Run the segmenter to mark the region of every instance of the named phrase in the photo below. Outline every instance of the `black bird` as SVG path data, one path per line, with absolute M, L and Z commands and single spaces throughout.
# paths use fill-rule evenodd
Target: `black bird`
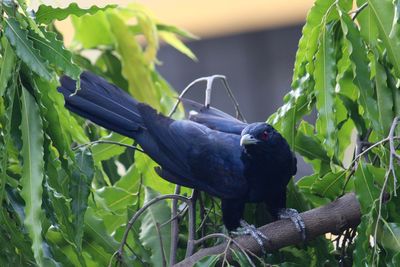
M 260 236 L 266 238 L 242 220 L 245 204 L 249 202 L 265 202 L 271 215 L 277 218 L 291 218 L 304 238 L 304 224 L 296 210 L 286 208 L 286 187 L 290 179 L 296 172 L 296 159 L 285 139 L 269 124 L 262 122 L 247 124 L 215 108 L 207 107 L 193 101 L 185 100 L 185 106 L 193 109 L 190 114 L 190 120 L 174 120 L 159 113 L 148 105 L 137 101 L 119 88 L 100 77 L 85 71 L 81 75 L 81 89 L 74 94 L 76 81 L 65 75 L 60 79 L 61 85 L 57 90 L 65 96 L 65 108 L 108 129 L 134 139 L 151 158 L 161 166 L 156 169 L 159 176 L 173 183 L 203 191 L 221 199 L 224 224 L 230 232 L 241 226 L 246 227 L 246 233 L 251 233 L 260 243 Z

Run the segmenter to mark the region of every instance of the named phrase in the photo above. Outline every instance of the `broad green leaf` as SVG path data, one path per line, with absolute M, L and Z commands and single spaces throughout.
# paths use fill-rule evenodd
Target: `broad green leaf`
M 43 258 L 44 254 L 42 244 L 42 212 L 41 208 L 42 202 L 42 183 L 44 175 L 43 142 L 42 120 L 39 114 L 39 109 L 32 95 L 23 87 L 21 93 L 22 119 L 20 127 L 22 134 L 22 142 L 23 144 L 21 154 L 23 161 L 23 165 L 21 182 L 22 188 L 21 195 L 25 202 L 25 217 L 24 224 L 27 229 L 32 240 L 32 248 L 36 263 L 40 266 L 44 266 Z
M 365 214 L 371 211 L 371 207 L 378 198 L 379 196 L 379 189 L 375 186 L 374 182 L 374 178 L 373 176 L 367 167 L 366 163 L 360 162 L 354 176 L 354 181 L 356 192 L 355 192 L 360 203 L 361 207 L 362 213 Z
M 373 13 L 370 6 L 366 6 L 363 11 L 359 13 L 357 17 L 357 21 L 359 25 L 360 33 L 364 40 L 368 42 L 369 44 L 374 45 L 377 43 L 378 35 L 379 34 L 377 26 L 374 20 Z M 357 6 L 359 7 L 369 1 L 367 0 L 357 0 Z
M 370 216 L 368 215 L 363 215 L 361 220 L 361 224 L 357 227 L 357 237 L 355 241 L 355 248 L 353 252 L 354 262 L 354 266 L 369 266 L 369 258 L 368 260 L 369 253 L 367 252 L 372 251 L 372 249 L 369 245 L 370 236 L 372 229 L 372 225 L 370 221 Z
M 379 116 L 379 121 L 381 125 L 381 136 L 387 136 L 389 132 L 393 119 L 393 110 L 392 112 L 393 104 L 393 98 L 391 89 L 387 86 L 387 76 L 385 70 L 379 61 L 379 60 L 375 55 L 374 65 L 375 69 L 375 73 L 376 91 L 378 108 Z
M 390 0 L 368 0 L 368 2 L 372 18 L 378 29 L 379 35 L 383 42 L 388 54 L 388 56 L 395 70 L 398 78 L 400 76 L 400 37 L 397 32 L 393 32 L 392 29 L 395 12 L 394 2 Z M 398 30 L 398 26 L 394 29 Z
M 330 198 L 330 199 L 334 199 L 341 195 L 344 183 L 345 183 L 346 176 L 346 172 L 344 171 L 339 171 L 341 172 L 333 173 L 331 172 L 322 177 L 315 180 L 311 187 L 311 190 L 317 194 L 317 195 Z
M 346 108 L 350 118 L 351 118 L 355 125 L 357 129 L 358 133 L 363 138 L 367 131 L 364 118 L 362 116 L 359 112 L 359 106 L 357 102 L 358 101 L 354 101 L 345 95 L 339 94 L 338 95 L 338 96 L 341 100 L 343 104 Z
M 6 25 L 5 30 L 5 34 L 11 44 L 11 45 L 15 47 L 15 52 L 21 60 L 25 63 L 36 73 L 43 78 L 47 80 L 52 80 L 52 75 L 48 69 L 48 65 L 44 59 L 40 55 L 39 51 L 33 47 L 33 43 L 28 37 L 28 32 L 20 27 L 18 21 L 13 18 L 9 18 L 5 21 Z
M 71 208 L 73 216 L 72 222 L 74 226 L 75 230 L 75 242 L 80 250 L 81 249 L 83 234 L 83 230 L 85 214 L 86 210 L 88 206 L 88 199 L 91 187 L 91 183 L 93 179 L 94 171 L 93 160 L 89 150 L 85 149 L 79 149 L 76 153 L 76 160 L 75 164 L 77 164 L 72 172 L 72 175 L 70 183 L 70 192 L 69 194 L 72 199 L 71 204 Z
M 330 160 L 325 149 L 318 138 L 314 135 L 313 130 L 311 125 L 304 121 L 302 121 L 298 127 L 298 131 L 296 137 L 296 143 L 295 147 L 296 151 L 302 155 L 310 160 L 318 159 L 324 161 L 328 163 L 331 161 Z
M 74 40 L 81 44 L 84 49 L 93 48 L 100 45 L 113 45 L 114 43 L 113 37 L 111 32 L 111 28 L 116 26 L 111 26 L 107 19 L 106 12 L 100 11 L 93 15 L 86 15 L 78 18 L 76 17 L 72 17 L 72 21 L 75 31 Z
M 210 255 L 202 258 L 193 265 L 193 267 L 214 267 L 218 263 L 220 259 L 220 255 Z
M 114 144 L 103 144 L 99 143 L 92 146 L 91 148 L 94 160 L 98 162 L 109 159 L 114 156 L 118 156 L 126 150 L 126 147 L 121 146 Z M 111 133 L 111 134 L 107 136 L 100 139 L 99 140 L 109 141 L 116 142 L 128 145 L 132 145 L 134 141 L 130 138 L 116 133 Z
M 400 251 L 400 223 L 390 222 L 388 222 L 384 220 L 382 220 L 383 222 L 380 234 L 379 241 L 381 244 L 385 249 L 389 249 L 396 252 Z
M 335 95 L 336 65 L 334 46 L 334 28 L 332 24 L 321 26 L 318 50 L 316 54 L 314 76 L 315 83 L 316 105 L 318 111 L 318 115 L 316 125 L 317 132 L 323 136 L 325 148 L 329 156 L 333 157 L 336 143 L 335 136 L 335 103 L 334 99 Z
M 69 16 L 74 15 L 78 17 L 88 14 L 94 14 L 101 10 L 103 11 L 110 8 L 115 8 L 117 5 L 108 5 L 104 7 L 91 6 L 90 8 L 86 9 L 81 8 L 75 3 L 71 3 L 68 7 L 64 8 L 57 8 L 47 5 L 43 5 L 45 4 L 40 5 L 36 13 L 36 19 L 37 23 L 42 24 L 40 23 L 48 24 L 54 20 L 63 20 Z
M 15 55 L 7 39 L 5 38 L 1 38 L 2 44 L 4 49 L 0 72 L 0 98 L 4 93 L 7 87 L 8 82 L 11 77 L 15 62 Z
M 353 83 L 359 88 L 360 94 L 359 101 L 363 108 L 367 118 L 371 121 L 372 126 L 375 131 L 379 132 L 381 128 L 379 121 L 377 106 L 373 96 L 374 92 L 370 80 L 370 75 L 368 67 L 368 60 L 365 47 L 362 42 L 360 34 L 356 27 L 348 15 L 339 10 L 341 24 L 343 33 L 348 46 L 354 77 Z
M 160 32 L 159 34 L 162 40 L 163 40 L 170 45 L 180 52 L 185 55 L 191 59 L 196 61 L 198 60 L 195 54 L 178 38 L 177 38 L 175 34 L 168 32 Z
M 96 191 L 98 197 L 100 197 L 106 206 L 111 212 L 116 213 L 123 211 L 126 212 L 126 208 L 130 205 L 134 205 L 137 200 L 137 194 L 135 193 L 131 193 L 127 191 L 122 188 L 114 187 L 105 187 Z
M 94 210 L 89 207 L 85 215 L 85 240 L 93 240 L 102 247 L 105 251 L 111 255 L 119 248 L 119 244 L 113 237 L 108 234 L 104 225 L 101 219 L 96 215 Z
M 33 31 L 29 32 L 28 38 L 33 41 L 34 47 L 40 51 L 40 55 L 45 59 L 53 66 L 58 69 L 63 71 L 67 75 L 76 80 L 79 76 L 81 71 L 79 67 L 72 62 L 72 55 L 69 51 L 64 48 L 63 42 L 56 38 L 57 34 L 53 32 L 47 31 L 43 29 L 42 33 L 45 37 L 44 39 Z
M 140 239 L 145 248 L 151 249 L 152 253 L 150 260 L 151 259 L 152 266 L 162 266 L 163 259 L 162 256 L 162 249 L 164 252 L 166 262 L 169 262 L 170 240 L 171 237 L 170 232 L 170 225 L 164 225 L 162 228 L 161 225 L 162 224 L 170 219 L 171 215 L 170 208 L 166 201 L 160 201 L 153 205 L 148 208 L 144 214 L 141 221 L 141 226 Z M 153 199 L 159 195 L 156 191 L 148 187 L 145 187 L 145 203 Z M 156 224 L 160 224 L 160 231 L 158 231 Z M 160 245 L 160 236 L 162 240 L 163 246 Z

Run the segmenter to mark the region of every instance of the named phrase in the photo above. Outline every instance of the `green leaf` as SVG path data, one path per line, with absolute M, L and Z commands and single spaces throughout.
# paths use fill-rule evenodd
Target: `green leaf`
M 193 267 L 212 267 L 217 266 L 215 265 L 219 262 L 220 256 L 221 255 L 210 255 L 202 258 L 193 265 Z
M 22 140 L 23 144 L 21 154 L 23 161 L 23 165 L 21 182 L 22 188 L 21 195 L 25 202 L 25 217 L 24 224 L 27 229 L 32 240 L 32 248 L 36 262 L 39 266 L 43 266 L 43 256 L 44 254 L 42 244 L 42 212 L 41 208 L 42 202 L 42 183 L 44 175 L 43 144 L 42 119 L 39 114 L 39 110 L 34 98 L 24 87 L 21 91 L 22 120 L 20 127 L 22 134 Z
M 156 93 L 149 70 L 150 66 L 147 65 L 148 63 L 144 57 L 140 46 L 135 39 L 135 37 L 129 30 L 129 29 L 122 19 L 116 14 L 111 13 L 107 15 L 108 20 L 113 26 L 111 29 L 115 39 L 117 50 L 121 57 L 122 67 L 122 73 L 123 75 L 129 83 L 129 92 L 139 101 L 145 102 L 155 108 L 159 108 L 160 104 L 159 97 Z
M 388 222 L 384 220 L 382 220 L 383 222 L 381 232 L 379 237 L 379 241 L 382 246 L 386 249 L 389 249 L 397 253 L 400 249 L 400 223 Z
M 379 121 L 377 106 L 373 96 L 374 92 L 370 80 L 370 75 L 368 67 L 368 60 L 365 47 L 362 42 L 360 34 L 350 17 L 342 11 L 339 10 L 341 24 L 345 39 L 347 43 L 353 70 L 354 79 L 353 82 L 358 88 L 360 92 L 360 96 L 359 101 L 363 108 L 367 118 L 371 121 L 373 129 L 379 133 L 381 128 Z
M 374 62 L 375 72 L 375 76 L 376 88 L 377 100 L 379 116 L 379 121 L 381 125 L 381 136 L 387 136 L 389 132 L 393 119 L 393 110 L 392 112 L 393 104 L 393 98 L 391 89 L 387 86 L 387 77 L 386 72 L 384 68 L 379 61 L 376 55 Z M 375 56 L 376 54 L 379 52 L 375 52 Z
M 75 230 L 75 242 L 80 250 L 81 249 L 83 233 L 83 225 L 86 210 L 88 206 L 88 199 L 91 187 L 91 183 L 93 179 L 94 172 L 93 168 L 93 160 L 91 154 L 88 149 L 79 149 L 76 153 L 76 164 L 75 168 L 72 173 L 70 188 L 70 192 L 69 194 L 72 199 L 71 206 L 73 217 L 72 223 L 73 223 Z
M 295 147 L 296 151 L 300 153 L 303 156 L 309 159 L 309 160 L 313 160 L 318 159 L 328 163 L 330 162 L 330 160 L 325 149 L 318 138 L 314 135 L 312 126 L 303 120 L 298 127 L 298 131 L 296 137 L 296 143 Z
M 116 26 L 111 26 L 107 19 L 106 12 L 101 11 L 93 15 L 86 15 L 79 18 L 75 17 L 72 17 L 72 21 L 75 31 L 74 40 L 78 42 L 85 48 L 93 48 L 100 45 L 113 45 L 114 43 L 113 37 L 111 32 L 111 28 Z M 131 41 L 134 42 L 133 38 Z
M 3 49 L 4 49 L 0 72 L 0 98 L 4 93 L 7 87 L 8 82 L 12 75 L 15 64 L 15 55 L 9 43 L 6 38 L 2 38 L 1 40 L 3 44 Z
M 45 31 L 44 28 L 42 32 L 45 37 L 44 39 L 36 33 L 32 31 L 29 32 L 29 39 L 33 41 L 34 47 L 40 51 L 40 55 L 45 59 L 53 66 L 62 71 L 67 75 L 74 79 L 78 78 L 81 72 L 80 68 L 72 62 L 72 54 L 68 50 L 64 49 L 63 42 L 56 38 L 57 34 L 53 32 Z
M 298 49 L 296 54 L 293 77 L 293 82 L 304 76 L 305 66 L 306 64 L 310 64 L 315 53 L 317 49 L 317 42 L 319 31 L 320 33 L 321 22 L 324 21 L 327 23 L 333 18 L 329 13 L 336 1 L 332 0 L 316 0 L 314 6 L 310 10 L 307 15 L 306 22 L 302 30 L 302 36 L 299 42 Z
M 379 192 L 378 188 L 374 184 L 374 178 L 373 176 L 367 167 L 366 163 L 360 162 L 358 167 L 355 173 L 354 181 L 356 192 L 357 197 L 360 202 L 362 213 L 365 214 L 371 211 L 371 207 L 378 198 L 379 196 Z
M 158 31 L 162 31 L 172 33 L 184 38 L 193 39 L 199 39 L 199 37 L 189 32 L 177 27 L 170 25 L 162 24 L 158 23 L 156 26 Z
M 144 214 L 141 223 L 141 227 L 140 238 L 145 248 L 151 249 L 152 253 L 150 260 L 151 260 L 152 266 L 162 266 L 163 261 L 162 256 L 162 249 L 163 251 L 167 262 L 169 262 L 170 240 L 170 226 L 168 225 L 161 227 L 160 232 L 158 232 L 156 224 L 162 224 L 170 219 L 170 208 L 166 201 L 160 201 L 153 205 L 148 208 Z M 145 203 L 153 199 L 160 194 L 148 187 L 145 187 Z M 163 246 L 161 248 L 160 242 L 160 236 L 162 240 Z
M 323 26 L 322 25 L 319 40 L 319 46 L 316 54 L 314 76 L 315 82 L 316 106 L 318 111 L 318 115 L 316 125 L 317 132 L 323 136 L 326 150 L 329 156 L 333 157 L 336 143 L 335 136 L 335 104 L 334 99 L 335 95 L 336 71 L 337 73 L 334 46 L 334 28 L 332 24 L 329 25 Z
M 119 248 L 119 243 L 110 235 L 107 232 L 102 219 L 97 216 L 95 212 L 92 208 L 88 208 L 85 217 L 85 240 L 93 240 L 102 247 L 105 251 L 111 255 Z
M 28 37 L 28 32 L 20 27 L 18 21 L 13 18 L 9 18 L 4 22 L 6 22 L 5 33 L 9 41 L 15 48 L 15 52 L 21 60 L 27 64 L 33 71 L 43 78 L 47 80 L 52 80 L 52 75 L 48 69 L 48 65 L 44 59 L 40 55 L 39 51 L 33 47 L 33 43 Z
M 395 9 L 393 1 L 389 0 L 368 0 L 370 11 L 374 22 L 377 26 L 380 38 L 381 38 L 386 49 L 390 60 L 395 70 L 398 78 L 400 76 L 400 37 L 396 31 L 392 31 L 394 15 L 395 15 Z M 398 30 L 398 26 L 394 29 Z
M 108 5 L 104 7 L 91 6 L 90 8 L 86 9 L 81 8 L 75 3 L 71 3 L 68 7 L 64 8 L 55 8 L 51 6 L 45 5 L 44 4 L 40 5 L 36 13 L 36 19 L 37 23 L 41 23 L 48 24 L 54 20 L 64 20 L 67 16 L 72 15 L 79 17 L 88 14 L 94 14 L 102 10 L 102 11 L 106 10 L 110 8 L 115 8 L 117 5 Z
M 175 34 L 168 32 L 161 32 L 159 34 L 162 39 L 163 40 L 170 45 L 180 52 L 188 57 L 193 60 L 196 61 L 198 60 L 195 54 L 178 38 L 177 38 Z
M 110 159 L 112 157 L 117 156 L 123 153 L 126 149 L 126 147 L 121 146 L 114 144 L 103 144 L 99 143 L 92 146 L 91 148 L 94 160 L 97 162 L 104 160 Z M 132 145 L 133 141 L 131 138 L 115 133 L 112 133 L 107 136 L 100 139 L 99 140 L 109 141 L 116 142 L 128 145 Z
M 344 171 L 340 171 L 336 173 L 334 173 L 330 172 L 321 178 L 316 179 L 312 185 L 311 190 L 320 196 L 329 198 L 333 200 L 334 199 L 341 195 L 344 183 L 345 183 L 346 175 L 345 177 L 346 172 Z
M 360 33 L 364 40 L 368 42 L 369 44 L 374 45 L 377 43 L 378 35 L 379 34 L 377 26 L 374 20 L 373 15 L 371 9 L 369 5 L 365 7 L 363 11 L 359 13 L 357 17 L 357 21 L 359 25 Z M 369 1 L 367 0 L 357 0 L 357 6 L 359 7 Z

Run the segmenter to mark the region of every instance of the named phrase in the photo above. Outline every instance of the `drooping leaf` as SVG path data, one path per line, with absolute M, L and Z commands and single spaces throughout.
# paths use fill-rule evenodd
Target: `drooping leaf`
M 54 20 L 63 20 L 69 16 L 72 15 L 79 17 L 88 14 L 94 14 L 100 11 L 106 10 L 110 8 L 115 8 L 117 5 L 108 5 L 104 7 L 91 6 L 90 8 L 84 9 L 79 7 L 77 3 L 71 3 L 68 7 L 64 8 L 57 8 L 44 4 L 40 5 L 36 13 L 36 19 L 37 23 L 42 24 L 40 23 L 48 24 Z
M 1 38 L 2 44 L 4 49 L 0 72 L 0 98 L 4 93 L 6 89 L 7 85 L 8 82 L 11 77 L 15 62 L 15 54 L 6 38 Z
M 45 38 L 43 38 L 36 33 L 32 31 L 29 32 L 28 38 L 33 41 L 34 47 L 40 51 L 40 55 L 45 59 L 53 66 L 58 69 L 63 71 L 67 75 L 74 79 L 78 78 L 81 72 L 79 67 L 72 62 L 72 57 L 71 52 L 65 49 L 62 42 L 56 38 L 57 34 L 49 31 L 43 30 L 42 32 Z
M 161 32 L 159 34 L 162 39 L 163 40 L 170 45 L 180 52 L 188 57 L 193 60 L 197 61 L 197 58 L 193 52 L 178 38 L 177 38 L 175 34 L 168 32 Z
M 166 201 L 161 201 L 149 207 L 145 212 L 141 221 L 141 227 L 140 238 L 145 248 L 151 249 L 152 253 L 151 258 L 151 262 L 153 266 L 162 266 L 163 260 L 162 254 L 164 254 L 166 262 L 169 262 L 170 240 L 170 229 L 169 225 L 160 226 L 158 230 L 157 224 L 162 224 L 170 219 L 171 214 L 170 209 Z M 145 203 L 153 199 L 159 195 L 157 192 L 148 187 L 145 187 Z M 160 245 L 160 238 L 162 241 L 163 246 Z
M 28 37 L 28 32 L 19 25 L 18 21 L 13 18 L 9 18 L 5 21 L 6 25 L 5 30 L 5 34 L 11 44 L 11 45 L 15 47 L 15 52 L 19 58 L 31 68 L 35 72 L 44 79 L 48 80 L 52 79 L 52 75 L 48 69 L 48 65 L 44 59 L 40 55 L 39 51 L 33 47 L 33 43 Z
M 326 150 L 329 156 L 333 157 L 336 143 L 335 136 L 335 103 L 334 99 L 335 95 L 336 73 L 337 72 L 334 51 L 334 26 L 331 24 L 321 27 L 318 50 L 316 54 L 314 76 L 315 83 L 316 105 L 318 111 L 318 115 L 316 125 L 317 132 L 323 137 Z
M 379 195 L 379 189 L 375 186 L 374 182 L 374 178 L 373 176 L 367 167 L 366 163 L 361 162 L 356 170 L 354 180 L 356 192 L 357 197 L 360 202 L 362 212 L 365 214 L 371 211 L 370 207 L 372 206 L 377 199 Z
M 75 228 L 75 242 L 79 248 L 82 244 L 84 220 L 86 210 L 88 206 L 88 199 L 91 187 L 91 183 L 93 179 L 94 172 L 93 168 L 93 159 L 88 149 L 79 149 L 76 153 L 76 164 L 75 168 L 72 173 L 70 188 L 70 192 L 69 194 L 72 199 L 71 203 L 71 207 L 73 216 L 72 222 Z
M 116 14 L 111 13 L 107 15 L 107 19 L 113 26 L 111 30 L 116 42 L 117 50 L 121 57 L 122 67 L 122 73 L 129 83 L 129 91 L 137 100 L 145 102 L 155 108 L 159 108 L 159 98 L 156 93 L 149 71 L 150 66 L 147 65 L 147 62 L 142 53 L 142 49 L 135 39 L 134 35 L 129 30 L 121 18 Z
M 353 70 L 354 78 L 353 83 L 359 88 L 360 94 L 359 102 L 362 106 L 367 117 L 371 122 L 372 126 L 375 131 L 379 132 L 381 128 L 379 121 L 377 106 L 373 97 L 374 92 L 370 80 L 370 74 L 368 68 L 368 60 L 365 47 L 362 42 L 360 34 L 353 22 L 348 15 L 339 10 L 341 24 L 345 39 L 347 43 Z
M 390 60 L 395 70 L 398 78 L 400 75 L 400 55 L 398 51 L 400 51 L 400 37 L 397 32 L 392 31 L 393 24 L 395 13 L 395 9 L 393 1 L 389 0 L 368 0 L 369 7 L 374 24 L 377 26 L 379 35 L 387 51 Z M 394 29 L 398 30 L 398 26 Z
M 23 160 L 23 165 L 21 182 L 22 188 L 21 195 L 25 202 L 25 217 L 24 224 L 27 229 L 32 240 L 32 248 L 36 263 L 40 266 L 44 266 L 43 258 L 44 254 L 42 244 L 42 212 L 41 208 L 42 200 L 42 183 L 44 175 L 43 142 L 42 120 L 39 114 L 39 110 L 34 98 L 24 87 L 21 91 L 22 121 L 20 127 L 22 134 L 22 142 L 23 144 L 21 153 Z
M 393 98 L 391 89 L 387 86 L 387 76 L 385 70 L 379 61 L 379 59 L 375 57 L 374 65 L 375 67 L 375 71 L 376 91 L 378 108 L 379 116 L 379 121 L 381 125 L 381 136 L 387 136 L 389 132 L 393 119 Z

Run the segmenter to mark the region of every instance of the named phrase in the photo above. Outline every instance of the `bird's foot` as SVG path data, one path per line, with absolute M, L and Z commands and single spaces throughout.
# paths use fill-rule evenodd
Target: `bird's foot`
M 266 253 L 264 245 L 263 239 L 268 242 L 269 240 L 267 236 L 260 231 L 253 225 L 248 224 L 245 220 L 241 219 L 240 222 L 241 227 L 238 228 L 237 231 L 232 231 L 231 233 L 238 236 L 241 235 L 251 235 L 256 241 L 260 246 L 263 254 L 265 254 Z
M 305 224 L 298 211 L 294 209 L 288 208 L 284 208 L 286 209 L 281 209 L 278 214 L 279 219 L 289 219 L 294 223 L 296 228 L 299 232 L 301 235 L 302 240 L 305 241 L 306 239 L 306 233 Z

